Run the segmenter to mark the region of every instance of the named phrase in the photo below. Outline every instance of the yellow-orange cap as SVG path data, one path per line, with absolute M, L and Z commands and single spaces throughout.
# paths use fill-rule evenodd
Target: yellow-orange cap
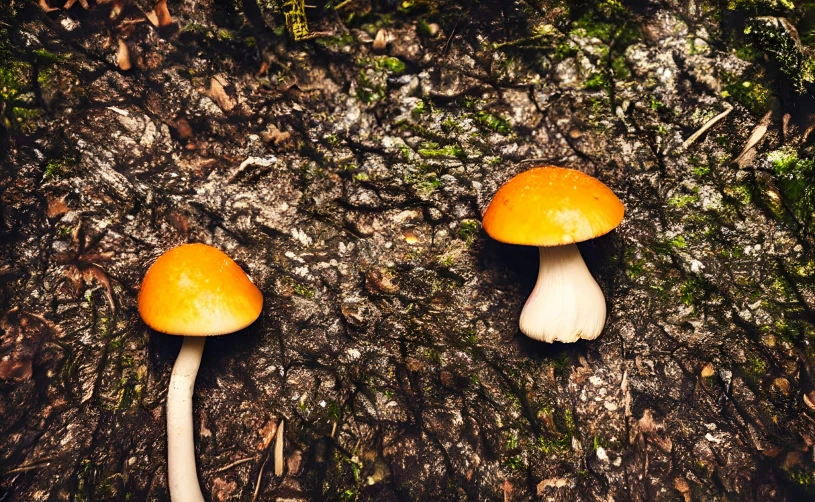
M 580 171 L 550 166 L 537 167 L 519 174 L 504 184 L 494 196 L 483 217 L 483 229 L 493 238 L 499 241 L 512 244 L 543 246 L 563 245 L 595 238 L 612 230 L 623 220 L 624 207 L 615 194 L 600 181 Z
M 185 244 L 169 250 L 158 258 L 145 275 L 138 298 L 138 310 L 146 324 L 157 331 L 170 334 L 192 336 L 207 336 L 231 333 L 246 327 L 256 320 L 260 314 L 263 301 L 262 294 L 237 264 L 222 251 L 204 244 Z

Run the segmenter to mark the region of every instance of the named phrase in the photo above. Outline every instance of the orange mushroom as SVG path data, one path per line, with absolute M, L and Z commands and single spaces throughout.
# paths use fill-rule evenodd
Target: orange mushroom
M 171 499 L 175 502 L 184 501 L 204 501 L 197 478 L 192 425 L 192 394 L 204 347 L 205 337 L 235 332 L 248 326 L 260 316 L 263 300 L 262 294 L 237 264 L 220 250 L 204 244 L 186 244 L 172 249 L 161 255 L 145 274 L 138 298 L 138 306 L 141 317 L 154 330 L 169 334 L 184 335 L 184 340 L 172 372 L 167 396 L 168 474 Z
M 493 239 L 511 244 L 540 246 L 540 268 L 537 282 L 521 313 L 519 323 L 522 333 L 534 339 L 547 342 L 574 342 L 581 338 L 590 340 L 596 338 L 604 328 L 606 313 L 605 299 L 599 286 L 589 272 L 575 243 L 594 238 L 609 232 L 623 220 L 624 207 L 615 194 L 600 181 L 579 171 L 550 166 L 534 168 L 519 174 L 503 185 L 494 196 L 483 217 L 483 228 Z

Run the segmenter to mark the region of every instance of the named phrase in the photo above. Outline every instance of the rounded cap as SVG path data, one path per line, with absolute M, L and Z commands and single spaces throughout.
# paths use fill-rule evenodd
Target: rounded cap
M 138 298 L 138 308 L 141 316 L 147 325 L 157 331 L 170 334 L 190 336 L 207 336 L 231 333 L 244 328 L 256 320 L 261 312 L 263 300 L 262 294 L 237 264 L 222 251 L 204 244 L 185 244 L 172 249 L 161 255 L 146 272 Z
M 510 244 L 545 246 L 557 246 L 588 240 L 609 232 L 623 220 L 624 207 L 615 194 L 600 181 L 580 171 L 550 166 L 537 167 L 519 174 L 504 184 L 494 196 L 483 217 L 483 228 L 493 239 Z

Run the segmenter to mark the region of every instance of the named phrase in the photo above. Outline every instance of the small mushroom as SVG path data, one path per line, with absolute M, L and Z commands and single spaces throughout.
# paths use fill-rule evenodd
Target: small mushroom
M 167 429 L 168 471 L 170 494 L 172 501 L 203 501 L 196 470 L 192 420 L 192 394 L 203 351 L 206 336 L 226 334 L 241 330 L 254 322 L 260 314 L 263 301 L 262 294 L 237 264 L 220 250 L 204 244 L 186 244 L 172 249 L 161 255 L 145 274 L 138 298 L 138 308 L 143 321 L 154 330 L 169 334 L 184 335 L 184 340 L 171 375 L 167 399 Z
M 596 338 L 604 328 L 606 313 L 605 298 L 599 286 L 589 272 L 575 243 L 598 237 L 614 229 L 623 219 L 624 207 L 614 193 L 600 181 L 579 171 L 550 166 L 532 168 L 516 176 L 502 186 L 495 195 L 483 216 L 483 228 L 493 239 L 511 244 L 540 246 L 540 268 L 537 282 L 521 313 L 519 324 L 522 332 L 533 339 L 546 342 L 574 342 L 581 338 L 590 340 Z

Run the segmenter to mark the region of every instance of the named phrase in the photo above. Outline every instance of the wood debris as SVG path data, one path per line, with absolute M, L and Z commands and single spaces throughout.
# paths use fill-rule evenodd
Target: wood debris
M 275 476 L 279 477 L 283 475 L 284 467 L 284 426 L 285 420 L 281 419 L 280 423 L 277 429 L 275 446 L 274 451 L 274 468 Z

